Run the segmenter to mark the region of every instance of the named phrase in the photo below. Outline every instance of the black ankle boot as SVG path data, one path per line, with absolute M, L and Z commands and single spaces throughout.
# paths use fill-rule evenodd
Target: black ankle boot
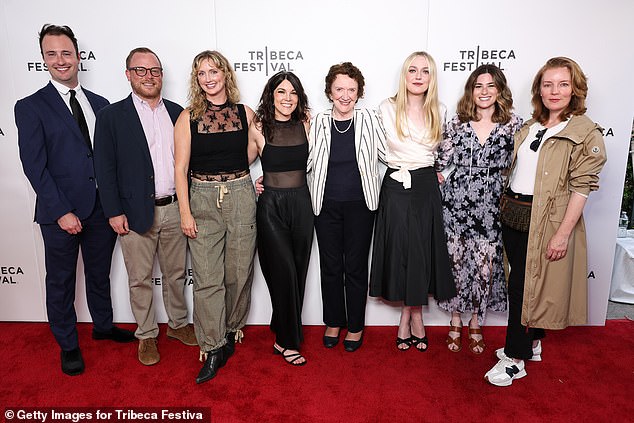
M 235 351 L 235 342 L 236 332 L 227 332 L 226 337 L 226 343 L 223 347 L 224 351 L 224 359 L 225 363 L 234 353 Z
M 207 357 L 196 379 L 196 383 L 199 384 L 210 380 L 216 376 L 218 370 L 224 363 L 224 359 L 223 348 L 219 348 L 208 352 Z

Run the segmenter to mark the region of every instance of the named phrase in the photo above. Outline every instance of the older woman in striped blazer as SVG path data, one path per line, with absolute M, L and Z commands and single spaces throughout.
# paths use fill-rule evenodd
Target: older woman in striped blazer
M 309 138 L 308 181 L 315 217 L 315 226 L 319 248 L 324 321 L 326 326 L 323 342 L 325 347 L 332 348 L 338 344 L 341 328 L 348 329 L 343 343 L 346 351 L 353 352 L 362 345 L 368 284 L 368 258 L 376 210 L 378 206 L 381 179 L 377 161 L 385 161 L 385 133 L 382 123 L 373 110 L 354 108 L 358 100 L 364 93 L 364 78 L 360 70 L 349 62 L 332 65 L 325 79 L 325 94 L 332 104 L 332 108 L 316 115 L 311 126 Z

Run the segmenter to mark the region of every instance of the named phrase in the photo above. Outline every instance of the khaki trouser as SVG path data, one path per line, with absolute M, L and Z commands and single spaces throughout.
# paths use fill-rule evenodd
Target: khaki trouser
M 131 231 L 126 235 L 119 237 L 128 276 L 131 308 L 138 326 L 135 335 L 138 339 L 156 338 L 159 332 L 153 298 L 152 273 L 155 255 L 157 255 L 162 275 L 161 282 L 163 301 L 168 317 L 168 324 L 172 329 L 177 329 L 187 325 L 187 306 L 184 294 L 187 240 L 181 230 L 178 203 L 175 202 L 165 206 L 156 206 L 154 210 L 154 221 L 152 227 L 146 233 L 141 234 Z
M 194 326 L 200 349 L 206 352 L 222 347 L 226 342 L 225 337 L 227 332 L 237 331 L 245 325 L 249 309 L 253 274 L 253 264 L 256 242 L 256 212 L 255 193 L 251 179 L 248 175 L 242 178 L 225 182 L 202 182 L 193 180 L 190 192 L 190 206 L 198 231 L 196 239 L 188 239 L 190 248 L 193 276 Z

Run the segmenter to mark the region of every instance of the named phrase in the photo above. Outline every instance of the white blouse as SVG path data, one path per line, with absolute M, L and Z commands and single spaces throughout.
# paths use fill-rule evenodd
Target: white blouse
M 537 137 L 537 132 L 546 128 L 538 122 L 536 122 L 530 126 L 529 131 L 525 140 L 520 146 L 517 155 L 516 164 L 511 177 L 510 187 L 513 192 L 526 195 L 533 195 L 539 155 L 542 145 L 544 145 L 547 139 L 555 135 L 563 130 L 569 121 L 567 120 L 547 129 L 536 152 L 530 149 L 530 145 Z
M 402 140 L 398 137 L 396 127 L 396 104 L 388 98 L 381 102 L 379 106 L 379 111 L 385 128 L 386 136 L 387 152 L 386 156 L 388 168 L 399 170 L 390 174 L 390 177 L 402 183 L 405 189 L 411 188 L 411 176 L 408 170 L 413 170 L 426 167 L 433 167 L 435 162 L 437 146 L 431 148 L 432 141 L 427 127 L 418 128 L 406 117 L 407 126 L 403 128 L 406 133 L 406 137 Z M 445 116 L 444 107 L 441 107 L 441 116 Z

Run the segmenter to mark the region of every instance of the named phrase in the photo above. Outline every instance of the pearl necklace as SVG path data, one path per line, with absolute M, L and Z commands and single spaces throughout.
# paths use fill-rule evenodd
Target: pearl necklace
M 344 131 L 343 129 L 343 131 L 339 129 L 336 122 L 337 122 L 334 118 L 334 110 L 332 114 L 333 117 L 331 118 L 333 123 L 334 128 L 335 128 L 338 133 L 343 134 L 347 132 L 351 127 L 354 120 L 352 116 L 348 125 Z

